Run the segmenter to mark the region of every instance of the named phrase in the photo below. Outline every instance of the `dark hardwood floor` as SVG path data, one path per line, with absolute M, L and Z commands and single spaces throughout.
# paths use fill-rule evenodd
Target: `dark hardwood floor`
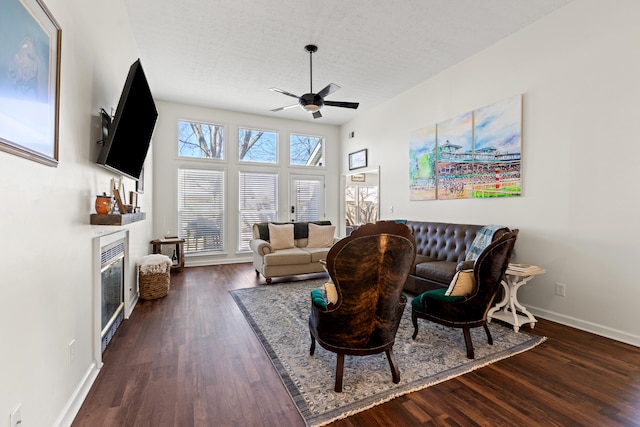
M 228 290 L 261 285 L 265 278 L 257 279 L 250 263 L 207 267 L 185 268 L 184 272 L 172 275 L 170 295 L 159 300 L 139 302 L 130 319 L 123 322 L 103 356 L 104 365 L 74 422 L 75 426 L 305 426 L 303 421 L 260 344 L 231 297 Z M 548 337 L 547 341 L 534 349 L 445 382 L 404 396 L 334 423 L 330 426 L 609 426 L 640 426 L 640 348 L 540 319 L 534 332 Z

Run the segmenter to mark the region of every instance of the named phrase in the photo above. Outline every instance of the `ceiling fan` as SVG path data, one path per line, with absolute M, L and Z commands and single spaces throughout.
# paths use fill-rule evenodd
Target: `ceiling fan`
M 341 88 L 338 85 L 331 83 L 317 93 L 313 93 L 312 70 L 312 56 L 318 49 L 316 45 L 310 45 L 305 46 L 305 50 L 310 54 L 310 91 L 302 96 L 298 96 L 278 88 L 272 87 L 270 90 L 298 99 L 298 103 L 291 105 L 270 110 L 276 112 L 300 105 L 305 110 L 312 113 L 314 120 L 323 116 L 319 110 L 325 105 L 346 108 L 357 109 L 360 103 L 354 102 L 331 101 L 323 99 Z

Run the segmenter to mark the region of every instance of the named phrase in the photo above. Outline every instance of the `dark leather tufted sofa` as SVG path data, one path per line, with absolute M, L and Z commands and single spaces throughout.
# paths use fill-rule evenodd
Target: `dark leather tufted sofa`
M 484 225 L 459 224 L 415 221 L 409 220 L 406 224 L 412 231 L 417 247 L 415 263 L 403 289 L 412 293 L 419 294 L 425 291 L 449 286 L 457 269 L 459 263 L 461 263 L 459 268 L 473 268 L 473 262 L 469 261 L 463 264 L 467 251 L 471 246 L 477 233 Z M 497 231 L 493 237 L 494 241 L 510 229 L 506 227 Z

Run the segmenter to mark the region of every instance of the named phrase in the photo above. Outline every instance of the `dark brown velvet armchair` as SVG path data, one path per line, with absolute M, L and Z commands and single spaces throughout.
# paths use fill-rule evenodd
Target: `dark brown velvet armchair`
M 484 327 L 490 346 L 493 342 L 486 320 L 487 313 L 493 302 L 510 259 L 511 254 L 517 238 L 518 230 L 514 230 L 505 234 L 485 248 L 473 265 L 473 271 L 476 287 L 473 292 L 465 296 L 445 296 L 446 289 L 431 290 L 418 295 L 412 302 L 412 320 L 414 327 L 413 340 L 418 334 L 418 319 L 423 318 L 447 326 L 463 329 L 468 358 L 474 359 L 474 351 L 469 328 Z
M 337 353 L 335 392 L 342 392 L 342 380 L 345 355 L 367 355 L 385 352 L 391 369 L 393 382 L 399 383 L 400 375 L 392 350 L 397 330 L 407 301 L 401 291 L 415 259 L 416 245 L 410 230 L 406 225 L 388 221 L 381 221 L 374 224 L 366 224 L 335 244 L 329 252 L 326 261 L 326 268 L 338 292 L 338 301 L 326 311 L 312 304 L 309 322 L 311 338 L 310 354 L 314 355 L 316 340 L 324 349 Z

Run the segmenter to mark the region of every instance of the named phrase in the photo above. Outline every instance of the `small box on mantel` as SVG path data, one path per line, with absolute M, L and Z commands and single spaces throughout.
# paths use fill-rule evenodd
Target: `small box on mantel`
M 135 222 L 145 220 L 146 218 L 146 213 L 142 212 L 137 213 L 117 214 L 91 214 L 90 219 L 90 225 L 113 225 L 117 226 L 124 225 Z

